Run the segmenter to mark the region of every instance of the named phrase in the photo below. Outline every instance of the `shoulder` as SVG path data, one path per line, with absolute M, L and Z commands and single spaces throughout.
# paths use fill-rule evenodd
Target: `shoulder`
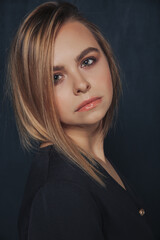
M 30 213 L 28 231 L 29 237 L 41 239 L 51 239 L 47 236 L 54 238 L 55 237 L 62 239 L 88 239 L 101 239 L 101 234 L 102 221 L 100 213 L 97 207 L 96 203 L 88 191 L 81 186 L 71 181 L 60 180 L 62 181 L 55 181 L 50 183 L 46 183 L 43 187 L 42 186 L 36 194 L 32 202 Z M 81 231 L 82 228 L 84 232 Z M 44 236 L 42 235 L 48 233 Z
M 96 183 L 91 176 L 85 172 L 82 168 L 75 163 L 69 158 L 62 153 L 58 151 L 53 146 L 49 146 L 45 148 L 44 149 L 44 153 L 41 149 L 41 153 L 38 154 L 35 159 L 35 171 L 38 171 L 37 175 L 45 175 L 44 184 L 47 182 L 52 182 L 62 180 L 71 181 L 79 184 L 80 185 L 84 186 L 84 188 L 89 188 Z M 41 154 L 41 158 L 40 156 L 39 154 Z M 40 174 L 38 173 L 41 172 Z
M 57 180 L 53 182 L 48 182 L 42 187 L 36 193 L 32 202 L 32 208 L 40 204 L 45 204 L 45 205 L 47 209 L 47 205 L 50 208 L 49 211 L 53 211 L 52 210 L 51 206 L 56 206 L 59 208 L 54 208 L 54 213 L 58 210 L 58 214 L 64 210 L 68 212 L 70 208 L 74 209 L 74 206 L 76 210 L 78 206 L 80 207 L 84 206 L 83 210 L 87 207 L 86 211 L 88 211 L 90 207 L 91 206 L 95 208 L 97 211 L 96 207 L 97 209 L 96 203 L 92 197 L 92 196 L 89 191 L 87 191 L 84 187 L 73 181 L 65 180 Z
M 48 195 L 52 187 L 52 195 L 55 191 L 58 195 L 59 188 L 63 190 L 64 194 L 68 190 L 73 192 L 73 188 L 78 185 L 83 187 L 86 191 L 92 188 L 93 184 L 92 180 L 77 166 L 73 163 L 67 158 L 63 155 L 58 152 L 51 146 L 47 146 L 47 147 L 40 149 L 34 155 L 28 177 L 26 183 L 19 213 L 19 221 L 20 223 L 24 217 L 25 219 L 25 214 L 28 214 L 32 202 L 35 197 L 38 193 L 44 192 Z
M 33 157 L 31 166 L 28 178 L 26 184 L 20 209 L 18 219 L 18 223 L 19 235 L 24 239 L 24 234 L 27 230 L 29 225 L 32 230 L 37 229 L 35 225 L 38 219 L 44 219 L 45 215 L 47 218 L 45 224 L 52 219 L 56 221 L 62 221 L 58 217 L 66 218 L 66 222 L 68 214 L 72 214 L 71 221 L 74 221 L 75 214 L 82 217 L 92 219 L 99 214 L 95 200 L 92 193 L 92 188 L 96 191 L 95 186 L 92 180 L 77 166 L 71 162 L 68 158 L 58 152 L 51 146 L 47 146 L 47 147 L 40 149 Z M 38 224 L 44 224 L 43 222 Z M 43 229 L 44 231 L 47 229 Z
M 78 179 L 81 175 L 81 177 L 86 175 L 81 169 L 68 158 L 63 154 L 59 152 L 51 145 L 40 149 L 34 153 L 29 173 L 26 184 L 26 188 L 28 184 L 30 188 L 31 187 L 34 187 L 35 191 L 39 189 L 41 187 L 48 182 L 50 182 L 58 180 L 67 180 L 72 181 Z

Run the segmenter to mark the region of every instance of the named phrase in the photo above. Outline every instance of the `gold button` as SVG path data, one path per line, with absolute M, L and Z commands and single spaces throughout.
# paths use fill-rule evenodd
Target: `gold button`
M 145 214 L 145 210 L 142 208 L 139 210 L 139 214 L 142 216 Z

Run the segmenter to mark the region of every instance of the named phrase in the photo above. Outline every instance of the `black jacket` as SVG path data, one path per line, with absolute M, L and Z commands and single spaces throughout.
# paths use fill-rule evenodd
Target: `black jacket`
M 109 160 L 119 175 L 125 186 L 126 190 L 119 185 L 107 172 L 99 163 L 98 167 L 107 177 L 106 182 L 107 188 L 103 189 L 77 166 L 73 164 L 65 157 L 54 149 L 52 145 L 39 150 L 33 160 L 27 182 L 19 215 L 18 223 L 19 239 L 22 240 L 122 240 L 153 240 L 154 238 L 148 222 L 147 209 L 144 209 L 146 213 L 142 216 L 140 209 L 144 208 L 142 201 L 128 184 L 125 177 L 121 174 L 113 163 Z

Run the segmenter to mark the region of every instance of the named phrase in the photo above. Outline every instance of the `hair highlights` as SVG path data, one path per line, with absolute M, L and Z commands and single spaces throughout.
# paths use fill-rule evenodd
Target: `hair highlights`
M 97 27 L 78 12 L 78 9 L 72 4 L 65 2 L 47 2 L 39 6 L 26 17 L 20 26 L 11 46 L 9 57 L 8 69 L 13 105 L 15 113 L 18 130 L 22 146 L 28 150 L 33 146 L 33 142 L 46 143 L 52 144 L 56 149 L 67 157 L 77 165 L 97 182 L 104 186 L 106 185 L 95 172 L 101 174 L 96 168 L 96 162 L 91 154 L 86 152 L 78 146 L 76 144 L 71 138 L 64 133 L 63 128 L 58 117 L 58 113 L 54 100 L 53 67 L 53 60 L 54 42 L 57 34 L 62 25 L 68 21 L 78 21 L 85 25 L 90 30 L 106 56 L 108 61 L 111 73 L 113 85 L 113 97 L 111 105 L 108 111 L 100 123 L 98 130 L 102 132 L 104 138 L 112 125 L 115 112 L 117 112 L 118 102 L 122 90 L 118 68 L 116 63 L 110 46 Z M 93 163 L 91 165 L 85 158 L 85 157 Z

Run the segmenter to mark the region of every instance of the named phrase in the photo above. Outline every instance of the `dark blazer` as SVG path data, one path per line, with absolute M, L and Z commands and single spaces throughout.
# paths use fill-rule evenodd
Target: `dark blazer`
M 119 185 L 107 172 L 99 163 L 98 167 L 106 177 L 105 181 L 108 187 L 105 190 L 83 171 L 63 155 L 57 152 L 52 145 L 39 150 L 33 159 L 25 189 L 18 220 L 19 239 L 22 240 L 122 240 L 153 240 L 154 238 L 148 220 L 147 212 L 142 201 L 128 184 L 125 177 L 121 174 L 113 162 L 109 160 L 112 165 L 119 175 L 125 186 L 126 190 Z M 143 216 L 144 211 L 142 209 L 146 210 Z

